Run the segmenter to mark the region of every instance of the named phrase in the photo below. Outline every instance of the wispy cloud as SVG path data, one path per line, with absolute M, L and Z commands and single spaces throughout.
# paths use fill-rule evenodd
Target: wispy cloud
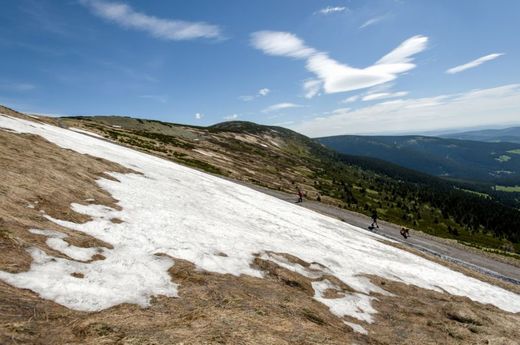
M 360 29 L 362 29 L 367 27 L 378 23 L 384 20 L 387 16 L 388 15 L 382 15 L 384 16 L 379 16 L 369 19 L 362 24 L 359 28 Z
M 221 38 L 221 30 L 219 26 L 210 24 L 203 22 L 191 22 L 179 20 L 165 19 L 160 18 L 135 11 L 132 7 L 126 4 L 118 2 L 109 2 L 102 0 L 80 0 L 80 3 L 89 8 L 94 14 L 107 20 L 115 23 L 125 28 L 130 28 L 146 32 L 155 37 L 160 39 L 177 41 L 180 40 L 189 40 L 201 38 L 205 38 L 216 39 Z
M 315 97 L 313 96 L 319 95 L 322 85 L 323 84 L 321 80 L 311 79 L 312 80 L 308 80 L 304 81 L 303 85 L 304 93 L 304 97 L 309 99 Z
M 485 62 L 493 60 L 505 54 L 503 53 L 494 53 L 479 58 L 471 61 L 467 63 L 451 68 L 446 71 L 446 73 L 451 74 L 455 74 L 464 71 L 468 69 L 474 68 L 484 63 Z
M 227 121 L 235 120 L 240 116 L 237 114 L 233 114 L 229 115 L 222 118 Z
M 287 32 L 265 31 L 260 31 L 252 34 L 251 37 L 251 42 L 254 47 L 263 51 L 265 54 L 277 56 L 283 56 L 297 58 L 307 58 L 317 52 L 312 48 L 307 47 L 303 41 L 294 34 Z
M 362 97 L 362 101 L 369 101 L 385 99 L 403 97 L 407 95 L 409 93 L 406 91 L 399 91 L 401 92 L 397 92 L 389 93 L 391 92 L 371 93 L 366 95 Z
M 33 90 L 37 87 L 33 84 L 29 83 L 16 83 L 0 82 L 0 90 L 9 91 L 20 92 L 24 92 Z
M 205 115 L 201 113 L 197 113 L 194 115 L 195 119 L 199 120 L 203 118 L 204 116 Z
M 261 31 L 252 34 L 251 44 L 268 55 L 289 57 L 306 60 L 306 68 L 317 76 L 317 80 L 321 81 L 324 92 L 329 93 L 343 92 L 366 88 L 385 83 L 396 79 L 399 74 L 406 72 L 416 67 L 413 63 L 412 56 L 426 49 L 428 38 L 420 35 L 409 38 L 374 64 L 362 69 L 351 67 L 330 58 L 328 54 L 307 46 L 304 41 L 293 34 L 285 32 Z M 310 95 L 316 94 L 317 92 L 304 84 L 304 91 L 311 90 Z
M 490 126 L 519 124 L 520 102 L 520 84 L 513 84 L 492 88 L 467 91 L 467 92 L 429 97 L 391 100 L 356 109 L 340 109 L 318 117 L 292 125 L 291 128 L 297 131 L 313 137 L 345 134 L 394 133 L 426 131 L 475 126 Z
M 264 97 L 268 95 L 271 91 L 269 88 L 263 88 L 259 90 L 258 91 L 255 95 L 250 95 L 240 96 L 239 99 L 243 101 L 251 101 L 259 97 Z
M 341 101 L 340 103 L 342 103 L 346 104 L 355 102 L 360 99 L 361 96 L 359 95 L 355 95 L 351 96 Z
M 280 103 L 272 105 L 262 110 L 262 112 L 267 113 L 281 110 L 285 109 L 296 108 L 302 107 L 302 105 L 294 104 L 295 103 L 283 102 L 285 103 Z
M 25 20 L 23 25 L 30 25 L 36 27 L 40 31 L 46 31 L 53 34 L 57 34 L 61 36 L 72 36 L 74 32 L 73 28 L 68 25 L 63 17 L 51 10 L 50 9 L 49 3 L 43 1 L 31 0 L 27 0 L 23 2 L 19 1 L 24 5 L 20 6 L 20 10 L 32 18 L 29 20 Z
M 163 95 L 147 94 L 148 95 L 143 95 L 139 96 L 140 98 L 153 100 L 154 101 L 162 103 L 167 103 L 167 96 Z
M 343 12 L 348 10 L 348 8 L 343 6 L 328 6 L 315 12 L 315 14 L 319 14 L 326 15 L 339 12 Z

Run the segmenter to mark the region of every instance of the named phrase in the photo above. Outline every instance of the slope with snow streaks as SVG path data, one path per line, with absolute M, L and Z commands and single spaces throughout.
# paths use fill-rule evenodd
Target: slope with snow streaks
M 37 134 L 62 147 L 110 160 L 142 173 L 142 175 L 111 173 L 118 181 L 99 179 L 98 184 L 118 200 L 121 211 L 97 205 L 72 205 L 73 210 L 92 216 L 92 221 L 80 224 L 53 219 L 56 223 L 95 237 L 112 245 L 114 249 L 98 248 L 107 259 L 88 263 L 51 257 L 40 250 L 32 249 L 33 263 L 30 271 L 16 274 L 0 271 L 0 279 L 14 286 L 31 289 L 42 296 L 74 309 L 89 311 L 101 310 L 120 303 L 136 303 L 145 306 L 153 295 L 177 296 L 177 285 L 172 281 L 167 271 L 175 261 L 161 254 L 190 261 L 202 269 L 218 273 L 245 274 L 260 277 L 262 273 L 250 266 L 255 254 L 271 252 L 288 253 L 308 262 L 317 262 L 326 267 L 327 271 L 360 293 L 381 292 L 380 288 L 373 286 L 363 274 L 375 275 L 429 289 L 465 296 L 482 303 L 490 303 L 506 311 L 520 312 L 520 296 L 495 286 L 474 279 L 409 253 L 381 243 L 377 236 L 336 220 L 282 201 L 228 181 L 108 142 L 57 127 L 0 115 L 0 127 L 20 132 Z M 367 321 L 371 320 L 370 298 L 357 298 L 353 295 L 339 298 L 336 306 L 333 300 L 326 301 L 331 311 Z M 85 277 L 79 280 L 69 276 L 73 272 L 83 273 Z M 119 225 L 109 222 L 110 217 L 124 220 Z M 315 285 L 317 289 L 324 288 L 325 283 Z M 321 299 L 319 290 L 315 298 Z

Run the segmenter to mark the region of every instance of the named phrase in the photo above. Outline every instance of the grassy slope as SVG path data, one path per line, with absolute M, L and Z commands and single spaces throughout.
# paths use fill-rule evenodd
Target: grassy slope
M 488 229 L 474 221 L 472 215 L 461 220 L 461 216 L 449 212 L 441 206 L 450 203 L 457 204 L 463 201 L 476 204 L 487 198 L 455 189 L 451 183 L 379 160 L 338 154 L 302 135 L 280 127 L 262 126 L 247 122 L 228 122 L 205 128 L 120 117 L 93 117 L 89 118 L 64 118 L 60 120 L 62 125 L 80 127 L 99 133 L 112 140 L 194 167 L 210 172 L 276 189 L 295 193 L 298 186 L 306 192 L 308 198 L 317 199 L 369 215 L 375 208 L 383 219 L 417 229 L 438 236 L 452 238 L 477 246 L 520 251 L 520 245 L 516 239 L 504 234 L 494 237 Z M 439 200 L 439 193 L 448 195 Z M 430 194 L 435 194 L 438 199 L 432 200 Z M 467 210 L 471 213 L 479 210 Z

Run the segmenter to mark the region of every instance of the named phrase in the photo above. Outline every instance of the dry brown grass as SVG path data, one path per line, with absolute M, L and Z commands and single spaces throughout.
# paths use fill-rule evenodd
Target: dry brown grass
M 197 270 L 192 263 L 174 258 L 175 264 L 170 270 L 172 280 L 179 285 L 179 298 L 155 297 L 148 308 L 125 304 L 95 313 L 77 312 L 40 298 L 31 291 L 16 288 L 0 282 L 0 344 L 275 344 L 515 344 L 515 326 L 520 324 L 520 317 L 473 301 L 373 277 L 369 279 L 395 295 L 391 296 L 377 295 L 375 324 L 362 324 L 369 332 L 368 336 L 353 332 L 342 320 L 331 314 L 327 307 L 311 298 L 314 294 L 310 279 L 280 267 L 270 260 L 257 257 L 252 264 L 265 273 L 264 278 L 218 274 Z M 41 211 L 52 216 L 77 222 L 86 221 L 85 216 L 72 212 L 69 203 L 88 203 L 87 199 L 94 199 L 98 203 L 117 208 L 116 201 L 94 182 L 107 171 L 128 172 L 124 168 L 106 161 L 60 148 L 36 136 L 10 133 L 0 130 L 0 251 L 0 269 L 12 272 L 28 270 L 31 259 L 24 250 L 29 246 L 37 246 L 54 256 L 65 256 L 45 246 L 45 238 L 29 233 L 30 228 L 51 229 L 67 233 L 69 242 L 84 247 L 106 245 L 93 238 L 53 224 L 43 217 Z M 329 291 L 326 296 L 333 298 L 352 291 L 347 282 L 339 282 L 334 276 L 325 277 L 340 286 L 342 292 Z M 309 264 L 294 256 L 278 253 L 290 261 L 309 268 Z M 362 323 L 346 317 L 348 321 Z

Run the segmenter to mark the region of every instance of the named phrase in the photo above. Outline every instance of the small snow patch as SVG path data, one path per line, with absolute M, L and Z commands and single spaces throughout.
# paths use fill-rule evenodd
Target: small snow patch
M 352 328 L 355 332 L 366 335 L 368 334 L 367 330 L 362 326 L 358 324 L 350 322 L 344 321 L 345 324 Z
M 337 286 L 326 279 L 321 281 L 313 282 L 312 286 L 315 291 L 315 299 L 324 304 L 327 305 L 333 314 L 339 317 L 350 316 L 362 321 L 369 323 L 373 322 L 372 315 L 377 312 L 371 305 L 371 301 L 376 298 L 360 293 L 346 293 L 341 291 Z M 325 291 L 329 289 L 335 290 L 344 297 L 334 298 L 324 298 Z
M 48 237 L 46 241 L 48 247 L 62 253 L 75 260 L 82 261 L 87 261 L 91 260 L 93 256 L 101 252 L 101 249 L 97 248 L 84 248 L 78 247 L 71 245 L 64 240 L 68 235 L 59 232 L 50 230 L 30 229 L 29 231 L 34 234 L 41 235 Z
M 99 138 L 103 138 L 104 137 L 100 135 L 89 131 L 78 128 L 72 127 L 69 128 L 69 129 L 76 132 L 80 133 L 85 134 Z

